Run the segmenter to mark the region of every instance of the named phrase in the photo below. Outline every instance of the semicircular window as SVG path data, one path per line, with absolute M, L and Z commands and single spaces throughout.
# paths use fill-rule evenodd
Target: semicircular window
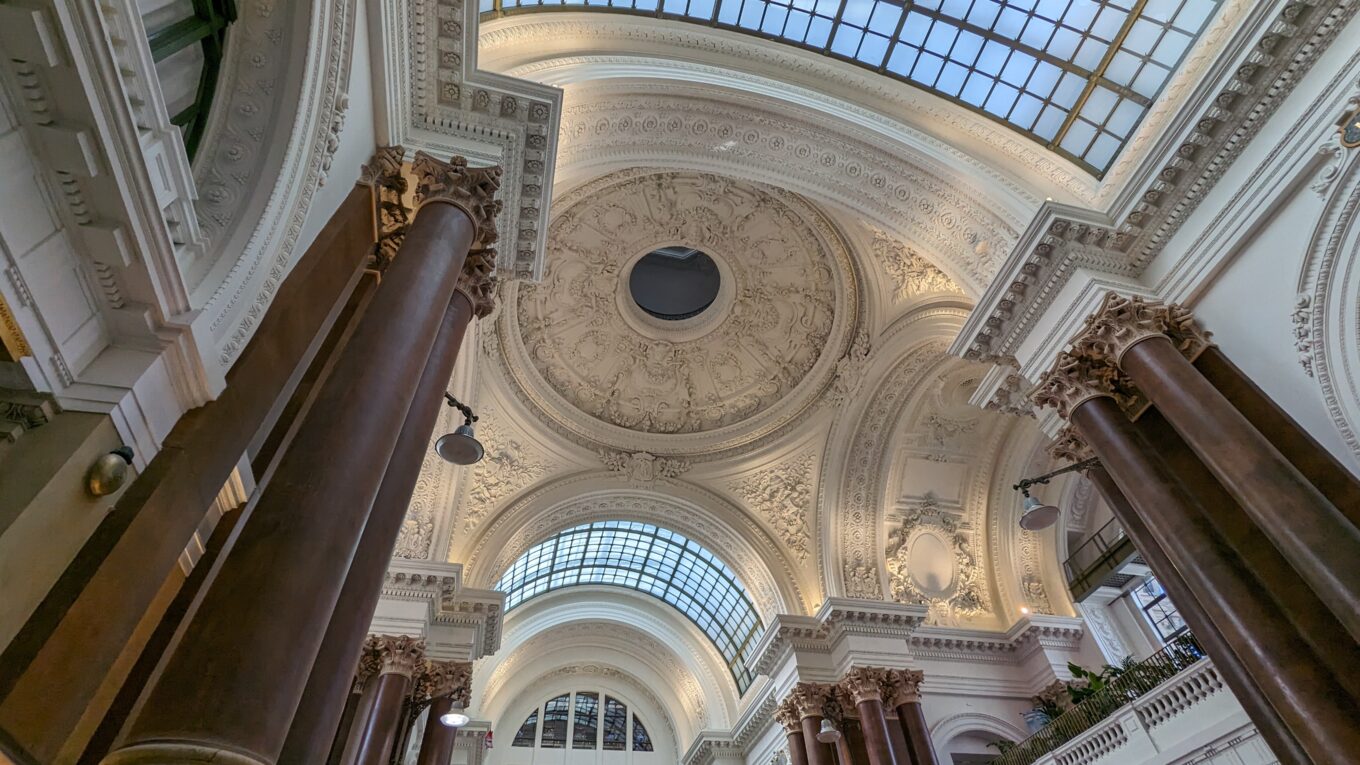
M 601 9 L 690 21 L 746 33 L 811 50 L 914 85 L 1012 127 L 1098 176 L 1103 175 L 1216 11 L 1222 0 L 765 0 L 612 0 L 607 3 L 582 0 L 480 0 L 482 13 L 491 16 L 528 11 Z
M 494 588 L 506 593 L 507 611 L 541 594 L 568 586 L 594 584 L 626 587 L 652 595 L 679 610 L 708 636 L 728 664 L 739 691 L 744 692 L 755 676 L 751 668 L 755 646 L 764 628 L 742 584 L 720 559 L 698 543 L 676 532 L 639 522 L 599 521 L 568 529 L 534 546 L 511 565 Z

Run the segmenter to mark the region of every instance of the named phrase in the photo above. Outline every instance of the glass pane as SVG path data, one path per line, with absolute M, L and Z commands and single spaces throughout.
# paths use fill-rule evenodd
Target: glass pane
M 541 747 L 546 748 L 564 748 L 566 743 L 567 730 L 569 711 L 569 695 L 564 694 L 547 701 L 544 708 L 543 729 Z
M 715 15 L 713 0 L 686 3 L 679 0 L 662 0 L 664 13 L 773 38 L 796 46 L 823 51 L 918 86 L 979 111 L 1046 144 L 1057 139 L 1069 156 L 1099 174 L 1111 165 L 1123 141 L 1085 139 L 1068 143 L 1061 138 L 1072 125 L 1054 124 L 1052 106 L 1070 113 L 1081 94 L 1114 83 L 1132 88 L 1138 95 L 1132 125 L 1140 121 L 1218 8 L 1221 0 L 1152 0 L 1135 12 L 1136 3 L 1089 0 L 936 0 L 925 2 L 888 2 L 880 0 L 722 0 Z M 550 7 L 582 4 L 582 0 L 503 0 L 504 7 Z M 642 11 L 656 7 L 657 0 L 606 3 L 601 0 L 584 4 Z M 1101 128 L 1109 97 L 1091 104 L 1092 114 L 1082 115 Z M 1131 129 L 1125 114 L 1118 130 L 1103 131 L 1126 139 Z M 1058 71 L 1066 72 L 1062 85 L 1055 89 Z
M 624 521 L 603 521 L 570 528 L 534 546 L 510 566 L 495 586 L 507 595 L 507 609 L 511 609 L 537 595 L 577 584 L 600 584 L 632 588 L 664 600 L 685 615 L 707 635 L 727 661 L 739 690 L 744 692 L 752 680 L 750 673 L 737 667 L 746 663 L 737 653 L 741 646 L 755 643 L 764 629 L 744 588 L 729 567 L 708 550 L 681 535 L 648 524 Z
M 646 729 L 635 714 L 633 716 L 633 751 L 651 752 L 653 749 L 652 743 Z
M 606 695 L 603 732 L 603 749 L 610 751 L 622 751 L 626 749 L 627 737 L 627 708 L 623 703 Z
M 534 710 L 524 721 L 517 732 L 512 742 L 512 746 L 519 747 L 527 747 L 531 748 L 535 746 L 538 717 L 538 710 Z
M 572 745 L 572 749 L 596 749 L 598 710 L 599 699 L 598 694 L 591 692 L 577 692 L 576 697 Z

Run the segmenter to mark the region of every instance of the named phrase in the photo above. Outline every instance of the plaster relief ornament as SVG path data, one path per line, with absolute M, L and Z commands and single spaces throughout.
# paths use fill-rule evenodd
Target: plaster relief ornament
M 948 294 L 962 294 L 962 290 L 943 272 L 905 244 L 889 236 L 885 231 L 875 229 L 871 249 L 875 259 L 883 265 L 895 284 L 896 288 L 893 295 L 893 302 L 898 303 L 920 295 L 943 293 Z M 987 252 L 986 243 L 979 243 L 977 254 L 981 257 Z
M 783 543 L 789 547 L 801 562 L 807 557 L 809 550 L 809 519 L 812 507 L 813 489 L 811 479 L 813 468 L 813 455 L 805 454 L 770 469 L 764 470 L 733 484 L 732 489 L 741 500 L 759 514 L 775 531 Z
M 550 227 L 548 269 L 542 283 L 519 286 L 517 319 L 524 348 L 541 378 L 576 410 L 614 426 L 647 434 L 685 434 L 711 431 L 739 423 L 768 410 L 794 390 L 815 365 L 831 337 L 836 303 L 836 265 L 822 236 L 799 199 L 783 192 L 714 175 L 686 172 L 651 173 L 616 176 L 564 206 Z M 633 262 L 650 251 L 675 246 L 702 250 L 718 264 L 722 284 L 712 305 L 692 318 L 670 322 L 647 315 L 634 302 L 628 287 Z
M 482 419 L 489 423 L 483 427 L 480 440 L 485 446 L 485 457 L 473 468 L 468 501 L 460 504 L 464 531 L 471 531 L 503 502 L 548 473 L 552 466 L 497 424 L 493 416 L 484 415 Z
M 643 486 L 651 485 L 658 480 L 673 479 L 687 471 L 690 466 L 687 460 L 659 457 L 646 452 L 627 453 L 601 450 L 600 457 L 606 468 L 620 475 L 634 485 Z
M 887 558 L 891 595 L 898 602 L 928 605 L 932 623 L 956 623 L 960 618 L 975 616 L 987 610 L 981 583 L 981 571 L 956 518 L 942 509 L 934 496 L 928 495 L 903 518 L 900 527 L 890 534 Z

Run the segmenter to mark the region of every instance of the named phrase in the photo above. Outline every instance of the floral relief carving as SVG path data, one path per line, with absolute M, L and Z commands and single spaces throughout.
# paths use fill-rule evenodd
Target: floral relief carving
M 659 480 L 673 479 L 686 472 L 690 466 L 687 460 L 661 457 L 645 452 L 630 453 L 607 450 L 601 450 L 600 455 L 601 460 L 608 469 L 620 475 L 634 485 L 645 486 L 650 485 Z
M 870 362 L 871 346 L 867 331 L 861 329 L 857 334 L 849 350 L 837 363 L 831 389 L 827 394 L 826 399 L 831 406 L 839 406 L 850 399 L 860 387 Z
M 923 604 L 929 606 L 931 622 L 949 624 L 984 612 L 987 606 L 983 590 L 982 571 L 971 548 L 970 540 L 953 514 L 943 510 L 934 495 L 928 495 L 903 517 L 900 526 L 889 535 L 887 562 L 891 595 L 898 602 Z
M 801 562 L 807 557 L 809 550 L 809 519 L 812 511 L 813 489 L 812 481 L 813 459 L 812 454 L 805 454 L 792 460 L 757 473 L 732 484 L 732 491 L 771 526 L 784 544 L 790 548 Z
M 462 506 L 461 521 L 464 532 L 471 531 L 505 500 L 547 474 L 553 466 L 535 454 L 518 439 L 496 424 L 496 420 L 488 416 L 483 418 L 489 423 L 483 427 L 480 439 L 486 450 L 485 456 L 472 471 L 467 501 Z
M 549 228 L 549 269 L 542 283 L 523 285 L 518 298 L 518 317 L 525 348 L 542 378 L 578 410 L 615 426 L 647 433 L 698 433 L 733 425 L 770 408 L 795 388 L 815 365 L 831 333 L 835 302 L 833 267 L 828 250 L 809 223 L 770 189 L 702 173 L 657 173 L 626 178 L 562 210 Z M 699 338 L 662 328 L 642 332 L 624 311 L 632 309 L 626 287 L 630 260 L 659 246 L 682 245 L 702 249 L 727 266 L 722 275 L 733 295 L 730 305 Z
M 918 295 L 937 293 L 962 294 L 962 290 L 946 274 L 904 243 L 889 236 L 886 232 L 875 229 L 871 248 L 872 255 L 888 272 L 896 286 L 893 296 L 893 302 L 902 302 Z M 978 253 L 980 257 L 986 253 Z
M 1021 593 L 1030 611 L 1037 614 L 1053 614 L 1053 609 L 1044 585 L 1041 570 L 1042 544 L 1037 534 L 1023 529 L 1020 533 L 1020 562 L 1021 566 L 1020 579 Z

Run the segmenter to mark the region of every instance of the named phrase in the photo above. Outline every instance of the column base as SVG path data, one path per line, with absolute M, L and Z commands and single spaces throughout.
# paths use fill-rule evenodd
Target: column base
M 101 765 L 192 765 L 198 763 L 210 763 L 214 765 L 275 765 L 270 760 L 204 744 L 189 742 L 149 742 L 136 744 L 110 753 L 101 761 Z

